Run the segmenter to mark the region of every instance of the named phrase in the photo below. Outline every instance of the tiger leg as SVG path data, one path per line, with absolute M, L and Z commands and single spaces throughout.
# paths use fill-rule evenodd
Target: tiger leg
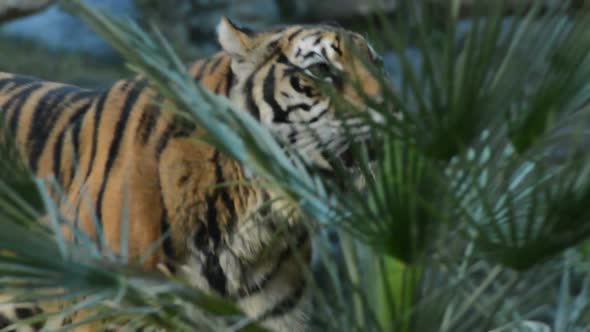
M 309 234 L 303 225 L 288 222 L 287 218 L 271 215 L 259 219 L 249 217 L 265 210 L 262 206 L 271 200 L 265 192 L 248 185 L 228 185 L 228 183 L 243 183 L 247 181 L 239 164 L 220 153 L 214 147 L 192 141 L 172 141 L 162 154 L 159 175 L 167 217 L 165 221 L 170 230 L 170 251 L 179 263 L 179 273 L 197 288 L 235 301 L 249 317 L 262 320 L 264 325 L 274 331 L 305 331 L 310 300 L 306 275 L 308 271 L 311 246 Z M 197 153 L 184 153 L 198 149 Z
M 310 235 L 303 225 L 297 224 L 286 226 L 286 229 L 280 230 L 281 226 L 285 227 L 285 219 L 274 216 L 269 221 L 257 223 L 256 227 L 248 226 L 247 222 L 233 234 L 228 237 L 227 248 L 220 253 L 220 260 L 223 268 L 227 271 L 229 282 L 235 289 L 233 293 L 239 305 L 248 316 L 261 320 L 263 325 L 273 331 L 306 331 L 311 303 L 309 287 L 311 248 Z

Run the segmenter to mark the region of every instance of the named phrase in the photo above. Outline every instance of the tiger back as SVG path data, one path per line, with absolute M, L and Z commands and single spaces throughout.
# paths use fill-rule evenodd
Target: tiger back
M 104 91 L 97 91 L 0 72 L 0 110 L 5 128 L 15 137 L 19 150 L 29 166 L 39 177 L 53 177 L 64 190 L 69 208 L 62 212 L 77 221 L 90 237 L 97 238 L 96 219 L 109 248 L 119 252 L 121 222 L 126 221 L 129 235 L 127 251 L 131 257 L 141 257 L 162 235 L 167 235 L 160 248 L 147 258 L 145 266 L 152 269 L 162 263 L 200 289 L 235 300 L 248 316 L 260 319 L 264 326 L 274 331 L 306 331 L 310 305 L 309 287 L 301 261 L 309 263 L 311 255 L 310 233 L 297 218 L 285 218 L 279 207 L 267 204 L 275 195 L 257 185 L 245 172 L 243 166 L 201 140 L 203 131 L 162 106 L 164 100 L 141 78 L 119 81 Z M 364 104 L 364 94 L 376 102 L 383 101 L 383 89 L 358 55 L 347 52 L 349 42 L 371 62 L 378 62 L 378 56 L 362 36 L 346 30 L 326 25 L 298 25 L 256 33 L 236 26 L 230 20 L 222 19 L 218 27 L 218 36 L 222 51 L 210 58 L 198 61 L 189 68 L 189 73 L 205 87 L 218 94 L 227 96 L 235 106 L 253 115 L 281 141 L 290 144 L 321 165 L 325 164 L 321 150 L 340 153 L 350 145 L 345 124 L 337 115 L 331 98 L 318 87 L 318 81 L 331 84 L 358 112 L 370 111 Z M 0 314 L 0 326 L 14 315 Z M 346 77 L 361 83 L 361 91 L 351 82 Z

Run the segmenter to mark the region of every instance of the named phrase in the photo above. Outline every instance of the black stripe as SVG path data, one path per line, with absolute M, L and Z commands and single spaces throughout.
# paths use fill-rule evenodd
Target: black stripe
M 266 103 L 270 106 L 273 112 L 273 122 L 280 123 L 290 123 L 288 117 L 289 113 L 283 110 L 276 100 L 274 94 L 275 88 L 275 65 L 272 65 L 269 71 L 264 80 L 263 85 L 263 98 Z
M 141 142 L 146 145 L 153 132 L 155 128 L 158 119 L 161 115 L 161 110 L 158 106 L 153 108 L 149 107 L 144 110 L 139 127 L 139 133 L 141 137 Z
M 88 101 L 90 101 L 94 100 L 94 99 L 102 94 L 102 91 L 92 90 L 84 90 L 77 88 L 76 86 L 77 90 L 73 96 L 69 99 L 69 105 L 82 100 L 91 98 L 93 99 Z
M 58 119 L 62 115 L 59 108 L 63 108 L 67 94 L 80 90 L 72 86 L 61 86 L 48 91 L 38 99 L 30 121 L 30 127 L 27 139 L 27 150 L 30 168 L 35 172 L 38 170 L 38 163 L 50 135 Z
M 312 33 L 311 33 L 307 35 L 304 37 L 302 38 L 305 40 L 312 37 L 316 37 L 322 35 L 323 33 L 323 31 L 317 31 Z
M 94 118 L 91 149 L 90 157 L 85 177 L 82 179 L 84 183 L 89 176 L 92 169 L 94 165 L 96 154 L 98 142 L 99 129 L 101 117 L 104 110 L 105 103 L 110 91 L 105 91 L 98 100 L 98 101 L 94 110 Z M 80 123 L 76 123 L 74 130 L 73 140 L 75 141 L 74 146 L 76 154 L 79 158 L 78 150 L 79 144 Z
M 276 58 L 277 63 L 285 64 L 289 65 L 290 63 L 290 62 L 287 57 L 282 51 L 277 58 L 277 60 Z
M 6 86 L 9 84 L 14 83 L 15 80 L 19 78 L 19 76 L 9 76 L 11 77 L 6 77 L 2 79 L 0 79 L 0 91 Z M 21 83 L 19 84 L 24 84 L 27 82 L 24 82 L 21 78 Z M 19 85 L 18 83 L 17 85 Z
M 0 313 L 0 328 L 4 328 L 12 324 L 12 323 L 4 314 Z
M 323 110 L 319 113 L 319 114 L 308 121 L 308 123 L 312 123 L 316 122 L 328 112 L 328 108 L 327 108 Z
M 81 180 L 83 185 L 85 184 L 93 168 L 97 150 L 99 130 L 101 117 L 104 110 L 105 103 L 111 90 L 108 90 L 101 94 L 101 95 L 93 110 L 94 112 L 94 118 L 91 149 L 90 156 L 85 176 Z M 82 159 L 79 153 L 79 141 L 82 121 L 79 121 L 74 124 L 72 135 L 73 149 L 74 158 Z M 76 206 L 75 213 L 75 227 L 78 228 L 80 219 L 79 213 L 80 211 L 80 204 L 82 204 L 82 199 L 79 199 Z M 72 183 L 75 172 L 72 172 L 70 182 Z M 95 242 L 100 249 L 101 244 L 99 241 Z
M 311 86 L 302 86 L 301 83 L 300 79 L 296 76 L 292 76 L 290 79 L 290 83 L 292 87 L 296 92 L 303 93 L 309 98 L 313 98 L 317 96 L 318 95 L 314 94 L 313 89 Z
M 41 309 L 37 307 L 18 307 L 15 309 L 15 313 L 19 321 L 20 320 L 31 318 L 36 316 L 42 313 Z M 39 330 L 43 327 L 44 323 L 42 322 L 37 322 L 32 325 L 35 331 Z
M 225 95 L 226 97 L 230 97 L 231 90 L 234 84 L 235 75 L 230 65 L 226 74 L 226 88 Z
M 168 124 L 158 139 L 155 147 L 156 157 L 159 160 L 161 154 L 166 147 L 170 139 L 173 138 L 187 137 L 194 131 L 196 127 L 193 123 L 188 121 L 183 118 L 179 117 L 173 117 Z
M 299 286 L 295 290 L 291 295 L 285 298 L 276 304 L 273 308 L 266 312 L 261 315 L 259 319 L 264 320 L 273 317 L 282 316 L 286 314 L 295 308 L 305 293 L 306 287 L 306 283 L 304 279 Z
M 163 249 L 164 259 L 165 259 L 164 263 L 171 273 L 175 273 L 176 271 L 175 261 L 176 257 L 172 243 L 172 234 L 168 234 L 168 235 L 164 240 L 162 245 Z M 161 189 L 160 192 L 160 202 L 162 210 L 161 211 L 160 222 L 161 236 L 163 236 L 169 232 L 170 226 L 168 218 L 168 212 L 164 202 Z
M 227 296 L 227 278 L 220 264 L 219 259 L 216 253 L 208 250 L 204 252 L 205 256 L 205 263 L 202 268 L 202 272 L 206 279 L 210 287 L 217 292 L 222 296 Z
M 340 56 L 344 55 L 343 54 L 342 50 L 340 48 L 333 44 L 331 44 L 331 48 Z
M 281 52 L 278 57 L 277 60 L 278 63 L 285 64 L 290 66 L 294 66 L 294 65 L 288 58 L 285 54 Z
M 220 65 L 224 58 L 221 56 L 220 55 L 211 66 L 209 69 L 209 73 L 212 74 L 213 74 L 218 67 Z
M 159 138 L 156 144 L 156 159 L 159 161 L 162 152 L 167 145 L 171 137 L 177 137 L 183 135 L 187 135 L 194 130 L 194 126 L 191 124 L 188 125 L 184 124 L 179 127 L 178 122 L 173 119 L 172 120 Z M 163 251 L 165 258 L 165 265 L 173 274 L 176 270 L 174 263 L 176 256 L 172 243 L 172 235 L 170 234 L 163 242 Z M 161 235 L 166 234 L 170 228 L 168 217 L 168 212 L 164 202 L 163 196 L 161 194 L 160 199 L 162 210 L 160 220 Z M 162 192 L 160 188 L 160 193 Z
M 244 86 L 244 90 L 243 91 L 246 96 L 246 100 L 248 111 L 250 111 L 252 115 L 253 116 L 258 120 L 260 120 L 260 112 L 257 105 L 256 104 L 254 96 L 254 92 L 253 85 L 255 77 L 258 72 L 259 71 L 255 71 L 247 80 Z
M 31 307 L 33 308 L 25 307 L 18 307 L 15 309 L 15 313 L 18 319 L 21 320 L 34 317 L 42 313 L 41 309 L 37 307 Z M 43 322 L 37 322 L 32 325 L 32 326 L 35 331 L 40 331 L 44 324 Z
M 169 270 L 174 274 L 176 270 L 176 267 L 174 263 L 176 259 L 176 254 L 173 247 L 172 234 L 168 234 L 167 238 L 164 239 L 162 246 L 165 261 L 164 263 Z M 170 229 L 170 223 L 168 217 L 168 211 L 165 205 L 165 202 L 163 198 L 160 181 L 158 181 L 160 196 L 160 203 L 162 209 L 160 219 L 160 228 L 162 236 L 168 233 Z M 166 146 L 173 131 L 173 127 L 170 123 L 156 143 L 156 158 L 159 163 L 160 160 L 160 156 L 163 150 Z
M 329 58 L 325 47 L 322 47 L 321 49 L 321 53 L 326 60 L 329 60 Z
M 298 104 L 288 106 L 286 110 L 287 113 L 291 112 L 295 110 L 300 109 L 304 111 L 309 111 L 311 108 L 319 103 L 319 101 L 317 101 L 312 104 L 312 105 L 300 103 Z
M 200 81 L 205 71 L 208 64 L 210 63 L 211 59 L 208 59 L 204 60 L 194 77 L 194 80 L 199 81 Z
M 53 165 L 52 170 L 53 168 L 53 174 L 57 182 L 65 189 L 65 185 L 61 176 L 61 168 L 62 154 L 64 146 L 65 130 L 58 135 L 58 136 L 54 144 L 52 161 Z
M 306 60 L 310 58 L 318 55 L 318 53 L 317 52 L 312 50 L 313 51 L 308 52 L 307 54 L 303 55 L 303 59 Z
M 269 50 L 273 50 L 274 53 L 275 50 L 274 49 L 276 48 L 278 44 L 278 40 L 275 40 L 271 42 L 265 47 Z
M 297 51 L 295 55 L 296 58 L 300 56 L 302 52 L 302 50 L 299 46 L 297 49 Z
M 307 242 L 309 238 L 309 235 L 307 231 L 303 231 L 298 237 L 294 246 L 288 245 L 278 256 L 276 263 L 272 269 L 256 283 L 239 289 L 237 294 L 238 298 L 242 298 L 254 295 L 260 292 L 267 286 L 270 281 L 274 279 L 279 272 L 284 262 L 293 257 L 293 249 L 299 249 L 303 247 Z
M 166 147 L 171 137 L 175 127 L 174 123 L 169 123 L 167 127 L 165 128 L 160 137 L 159 137 L 155 147 L 156 157 L 159 161 L 161 154 Z
M 288 37 L 288 42 L 290 42 L 295 38 L 302 32 L 305 30 L 303 28 L 299 28 Z
M 21 113 L 21 109 L 26 102 L 28 98 L 33 93 L 39 89 L 43 86 L 41 83 L 35 83 L 26 88 L 12 96 L 2 107 L 8 110 L 13 109 L 8 122 L 11 135 L 16 135 L 17 131 L 18 124 L 20 117 Z
M 193 243 L 194 245 L 197 249 L 206 250 L 206 249 L 208 242 L 208 237 L 206 224 L 200 224 L 198 229 L 193 236 Z
M 71 168 L 72 170 L 68 184 L 68 188 L 70 186 L 76 173 L 74 168 L 81 164 L 80 163 L 81 158 L 79 152 L 80 132 L 83 120 L 83 117 L 77 121 L 73 123 L 72 132 L 72 163 Z M 89 105 L 89 109 L 92 104 L 92 101 Z
M 195 244 L 202 246 L 200 248 L 205 256 L 205 262 L 202 267 L 202 272 L 208 283 L 211 288 L 223 296 L 227 295 L 227 278 L 220 264 L 217 250 L 221 241 L 221 234 L 216 206 L 215 205 L 219 195 L 219 189 L 217 188 L 211 194 L 206 195 L 206 230 L 208 239 L 212 240 L 213 248 L 205 245 L 210 241 L 205 241 L 205 235 L 202 227 L 199 231 L 195 239 Z M 219 156 L 219 151 L 216 150 L 211 161 L 215 165 L 216 184 L 218 184 L 220 171 Z
M 12 84 L 14 85 L 9 89 L 5 91 L 2 92 L 7 93 L 8 93 L 12 91 L 16 88 L 23 85 L 28 84 L 35 82 L 38 82 L 39 80 L 31 77 L 18 75 L 2 79 L 0 79 L 0 91 L 2 91 L 7 85 Z
M 102 204 L 107 183 L 114 163 L 117 158 L 121 143 L 125 133 L 125 129 L 131 112 L 144 89 L 147 85 L 147 81 L 143 80 L 131 87 L 127 94 L 127 97 L 113 133 L 113 138 L 110 144 L 101 184 L 98 194 L 96 205 L 96 211 L 98 222 L 102 227 Z
M 91 109 L 94 113 L 88 115 L 94 115 L 93 120 L 92 142 L 91 145 L 90 157 L 85 176 L 81 180 L 82 185 L 85 184 L 93 168 L 96 155 L 100 122 L 105 103 L 112 89 L 100 93 L 100 96 L 97 100 L 97 102 L 91 101 L 90 105 Z M 79 147 L 81 128 L 83 121 L 83 117 L 78 121 L 74 122 L 72 130 L 72 173 L 71 171 L 68 187 L 72 184 L 75 174 L 76 174 L 75 169 L 76 164 L 80 167 L 81 156 L 79 152 Z M 80 214 L 80 206 L 82 203 L 83 199 L 78 199 L 76 204 L 74 216 L 74 226 L 79 229 Z M 99 241 L 95 242 L 100 249 L 101 244 Z M 76 237 L 74 241 L 79 241 Z M 79 161 L 74 164 L 75 160 Z
M 294 76 L 293 75 L 290 79 L 290 83 L 292 87 L 295 91 L 300 93 L 305 91 L 304 90 L 303 87 L 302 88 L 300 80 L 298 77 Z
M 137 132 L 140 137 L 141 141 L 144 145 L 147 143 L 153 132 L 156 126 L 157 121 L 161 115 L 161 109 L 159 105 L 165 98 L 161 95 L 157 95 L 152 103 L 148 104 L 144 109 L 142 116 L 140 119 Z
M 61 161 L 63 149 L 66 148 L 62 145 L 64 145 L 65 134 L 70 130 L 71 125 L 78 122 L 81 122 L 82 117 L 86 114 L 92 103 L 92 100 L 89 100 L 73 112 L 72 116 L 68 120 L 64 126 L 61 132 L 59 133 L 54 146 L 53 157 L 53 173 L 58 182 L 66 189 L 67 189 L 66 185 L 64 181 L 61 176 Z M 72 161 L 76 160 L 77 156 L 78 139 L 77 137 L 75 145 L 75 153 L 72 154 Z M 72 165 L 72 172 L 71 176 L 73 176 L 74 170 L 74 165 Z M 79 126 L 78 128 L 78 133 L 76 133 L 76 137 L 79 133 Z M 71 180 L 67 185 L 69 187 Z

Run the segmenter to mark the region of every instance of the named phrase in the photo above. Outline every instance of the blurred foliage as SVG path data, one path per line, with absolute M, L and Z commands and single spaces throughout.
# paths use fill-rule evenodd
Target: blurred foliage
M 156 25 L 178 53 L 181 59 L 185 61 L 191 61 L 197 58 L 208 56 L 218 50 L 216 35 L 217 24 L 222 16 L 227 16 L 236 22 L 254 29 L 261 29 L 279 23 L 279 18 L 277 4 L 281 1 L 269 0 L 243 0 L 239 1 L 221 0 L 177 0 L 172 7 L 168 1 L 156 0 L 134 0 L 141 17 L 140 23 L 145 26 Z
M 590 327 L 590 270 L 584 249 L 589 241 L 590 157 L 574 148 L 587 134 L 588 117 L 590 40 L 587 36 L 590 12 L 569 15 L 559 8 L 543 12 L 536 6 L 505 26 L 499 2 L 480 7 L 463 38 L 458 38 L 459 9 L 457 0 L 444 7 L 446 20 L 428 19 L 432 13 L 422 2 L 404 1 L 407 16 L 392 23 L 384 14 L 372 27 L 385 46 L 394 49 L 400 58 L 402 73 L 400 90 L 388 91 L 385 100 L 402 114 L 403 122 L 388 112 L 385 104 L 379 108 L 386 124 L 370 123 L 378 157 L 372 162 L 364 145 L 354 146 L 356 177 L 346 176 L 344 168 L 334 170 L 345 184 L 337 186 L 321 176 L 296 151 L 284 150 L 252 116 L 235 108 L 227 99 L 212 94 L 188 77 L 182 63 L 158 31 L 153 38 L 133 22 L 114 20 L 82 5 L 76 0 L 63 1 L 93 27 L 182 112 L 209 132 L 210 142 L 243 164 L 312 220 L 319 231 L 316 249 L 321 283 L 313 283 L 315 302 L 314 329 L 325 331 L 544 331 L 587 331 Z M 176 316 L 153 311 L 195 291 L 183 288 L 166 299 L 140 303 L 147 313 L 130 311 L 137 303 L 120 301 L 116 307 L 104 308 L 105 298 L 110 299 L 128 282 L 134 293 L 148 276 L 120 267 L 124 263 L 115 260 L 105 283 L 79 284 L 80 274 L 66 274 L 88 294 L 105 294 L 91 304 L 146 325 L 180 328 Z M 78 269 L 78 264 L 65 265 L 60 259 L 40 261 L 23 244 L 37 236 L 22 231 L 11 220 L 4 220 L 6 233 L 0 242 L 14 255 L 0 256 L 0 262 L 22 270 L 5 270 L 17 278 L 23 270 L 42 266 Z M 41 251 L 69 253 L 68 243 L 56 238 L 56 245 L 40 241 Z M 552 149 L 566 142 L 570 153 L 558 163 L 549 160 Z M 103 277 L 105 272 L 96 270 L 97 258 L 80 262 L 90 276 Z M 419 67 L 413 65 L 406 51 L 413 46 L 421 51 Z M 0 279 L 14 289 L 29 290 L 16 280 Z M 195 302 L 195 312 L 207 312 L 209 302 Z M 8 240 L 12 234 L 21 234 L 18 242 Z M 378 68 L 371 68 L 383 82 Z
M 0 35 L 0 71 L 16 73 L 38 77 L 49 80 L 79 85 L 85 87 L 106 87 L 116 80 L 129 76 L 130 72 L 125 67 L 123 62 L 116 58 L 105 58 L 69 51 L 52 51 L 37 43 L 14 37 Z

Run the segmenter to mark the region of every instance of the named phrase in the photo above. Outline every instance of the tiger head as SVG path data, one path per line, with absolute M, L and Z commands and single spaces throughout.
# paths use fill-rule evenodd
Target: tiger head
M 368 100 L 376 104 L 384 103 L 384 86 L 374 72 L 381 67 L 381 59 L 367 41 L 359 34 L 332 25 L 298 25 L 261 32 L 240 28 L 224 17 L 218 25 L 218 36 L 221 47 L 231 58 L 231 68 L 234 78 L 234 84 L 229 97 L 238 106 L 247 110 L 284 142 L 289 143 L 297 149 L 300 154 L 323 166 L 327 166 L 323 152 L 327 151 L 334 155 L 339 155 L 351 145 L 351 134 L 361 139 L 368 134 L 368 127 L 353 114 L 369 116 L 375 121 L 382 121 L 382 115 L 366 105 Z M 341 99 L 354 116 L 342 115 L 335 99 Z

